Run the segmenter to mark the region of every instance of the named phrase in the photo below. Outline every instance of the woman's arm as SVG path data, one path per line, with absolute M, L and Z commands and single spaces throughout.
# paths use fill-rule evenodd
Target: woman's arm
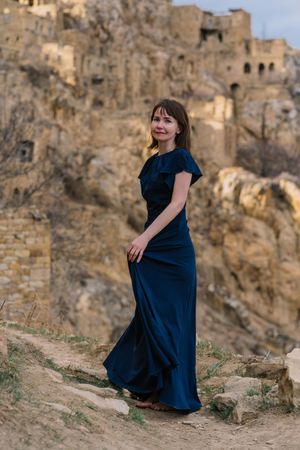
M 191 180 L 192 174 L 184 171 L 176 174 L 171 200 L 167 207 L 163 210 L 147 229 L 139 236 L 131 242 L 127 249 L 128 260 L 132 262 L 137 258 L 137 262 L 140 262 L 144 251 L 150 240 L 166 226 L 178 215 L 185 205 Z

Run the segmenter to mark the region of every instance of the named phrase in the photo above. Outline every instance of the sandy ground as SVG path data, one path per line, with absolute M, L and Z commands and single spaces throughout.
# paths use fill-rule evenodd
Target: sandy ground
M 238 426 L 216 417 L 205 407 L 199 412 L 188 415 L 184 415 L 172 412 L 158 412 L 148 409 L 141 411 L 134 408 L 134 400 L 122 397 L 130 406 L 130 414 L 126 416 L 112 410 L 104 410 L 66 390 L 65 385 L 78 386 L 78 381 L 64 378 L 60 383 L 50 376 L 46 366 L 54 368 L 60 367 L 60 372 L 83 367 L 88 371 L 100 374 L 100 378 L 105 379 L 105 371 L 98 356 L 93 357 L 71 344 L 42 336 L 34 335 L 13 329 L 7 329 L 8 338 L 14 352 L 15 363 L 18 367 L 20 382 L 15 389 L 14 396 L 5 389 L 0 390 L 1 409 L 0 414 L 0 450 L 21 450 L 25 449 L 42 450 L 46 449 L 91 450 L 172 449 L 234 449 L 238 450 L 257 449 L 300 450 L 300 414 L 293 412 L 288 414 L 276 409 L 261 413 L 258 418 L 247 424 Z

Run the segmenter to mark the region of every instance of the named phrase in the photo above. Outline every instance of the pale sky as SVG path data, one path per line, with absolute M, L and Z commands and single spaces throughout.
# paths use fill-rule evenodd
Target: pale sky
M 173 0 L 173 5 L 189 5 L 193 4 L 198 6 L 202 9 L 217 12 L 228 11 L 229 8 L 242 8 L 252 14 L 252 32 L 254 37 L 270 39 L 275 38 L 285 38 L 290 45 L 300 49 L 300 0 L 223 0 Z

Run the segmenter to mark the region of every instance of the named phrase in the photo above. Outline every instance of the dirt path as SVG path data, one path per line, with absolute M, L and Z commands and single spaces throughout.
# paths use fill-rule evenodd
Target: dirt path
M 67 343 L 13 329 L 7 329 L 9 342 L 14 352 L 14 361 L 19 367 L 21 382 L 19 386 L 14 386 L 14 396 L 19 397 L 17 401 L 11 402 L 12 396 L 5 393 L 1 396 L 2 404 L 0 416 L 0 450 L 21 450 L 25 449 L 40 450 L 48 449 L 89 450 L 122 450 L 161 449 L 165 450 L 182 449 L 243 450 L 252 449 L 300 450 L 300 416 L 294 413 L 286 414 L 271 411 L 261 414 L 259 418 L 248 424 L 239 426 L 225 422 L 211 414 L 206 410 L 189 415 L 158 412 L 150 410 L 137 411 L 132 399 L 117 396 L 118 401 L 125 402 L 131 407 L 128 417 L 112 409 L 103 409 L 92 402 L 75 394 L 76 389 L 82 388 L 76 379 L 64 376 L 65 371 L 81 373 L 82 382 L 88 376 L 104 379 L 104 372 L 100 360 L 85 354 Z M 76 388 L 74 392 L 66 389 L 67 386 Z

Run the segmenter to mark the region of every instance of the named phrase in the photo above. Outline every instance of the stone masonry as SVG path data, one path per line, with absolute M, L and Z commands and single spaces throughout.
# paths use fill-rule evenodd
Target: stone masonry
M 0 294 L 1 304 L 6 301 L 2 310 L 3 318 L 11 320 L 19 320 L 23 321 L 27 319 L 29 315 L 32 315 L 34 320 L 41 323 L 47 320 L 48 316 L 48 311 L 50 291 L 50 280 L 51 244 L 49 224 L 47 219 L 41 218 L 35 213 L 31 213 L 24 210 L 2 210 L 0 216 Z

